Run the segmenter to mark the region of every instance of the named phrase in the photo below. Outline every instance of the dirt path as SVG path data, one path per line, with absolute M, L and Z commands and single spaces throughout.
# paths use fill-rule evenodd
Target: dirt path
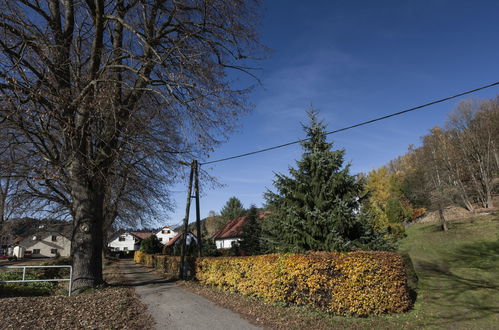
M 205 298 L 181 288 L 174 283 L 162 278 L 151 269 L 143 268 L 135 264 L 130 260 L 121 260 L 119 266 L 127 279 L 128 285 L 132 286 L 140 297 L 142 302 L 147 305 L 148 309 L 156 323 L 156 329 L 239 329 L 243 330 L 248 329 L 260 329 L 231 311 L 223 308 L 210 301 Z

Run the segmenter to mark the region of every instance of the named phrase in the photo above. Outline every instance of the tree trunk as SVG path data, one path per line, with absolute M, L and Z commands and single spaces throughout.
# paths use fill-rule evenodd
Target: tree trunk
M 438 210 L 441 227 L 444 232 L 447 232 L 448 230 L 447 222 L 444 216 L 443 207 L 439 206 Z
M 102 269 L 103 225 L 103 203 L 104 197 L 102 187 L 98 184 L 92 184 L 83 173 L 83 166 L 73 163 L 71 174 L 71 184 L 74 209 L 73 230 L 71 249 L 71 253 L 73 260 L 73 278 L 72 291 L 76 293 L 80 292 L 84 289 L 97 286 L 103 284 Z

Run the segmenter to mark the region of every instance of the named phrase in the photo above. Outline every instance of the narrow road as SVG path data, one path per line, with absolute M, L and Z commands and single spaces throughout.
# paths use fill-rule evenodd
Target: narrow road
M 120 269 L 127 279 L 127 284 L 133 287 L 140 297 L 142 302 L 147 306 L 149 311 L 156 323 L 156 329 L 230 329 L 238 329 L 242 330 L 251 329 L 260 329 L 235 313 L 219 306 L 203 297 L 190 292 L 159 276 L 151 269 L 143 268 L 137 265 L 131 260 L 122 260 L 119 265 Z

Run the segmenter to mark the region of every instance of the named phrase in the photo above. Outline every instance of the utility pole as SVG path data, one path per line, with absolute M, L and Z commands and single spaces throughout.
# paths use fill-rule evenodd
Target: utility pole
M 196 223 L 198 246 L 198 257 L 202 257 L 202 238 L 200 218 L 200 204 L 199 181 L 199 164 L 197 160 L 193 160 L 193 165 L 195 180 L 194 178 L 195 192 L 196 214 Z
M 184 271 L 185 269 L 186 242 L 188 233 L 188 226 L 189 218 L 190 206 L 192 195 L 192 186 L 194 167 L 194 161 L 192 162 L 190 172 L 188 189 L 187 193 L 186 214 L 184 221 L 184 227 L 182 241 L 181 250 L 180 273 L 179 275 L 180 279 L 184 279 L 185 275 Z

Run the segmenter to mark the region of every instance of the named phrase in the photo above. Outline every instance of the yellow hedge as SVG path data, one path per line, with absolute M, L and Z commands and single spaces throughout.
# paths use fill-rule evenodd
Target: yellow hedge
M 280 255 L 267 255 L 248 257 L 199 258 L 196 262 L 196 277 L 201 283 L 216 286 L 222 289 L 260 297 L 269 302 L 287 302 L 302 305 L 309 305 L 335 314 L 363 316 L 405 312 L 410 306 L 410 300 L 403 260 L 398 254 L 389 252 L 372 252 L 326 253 L 322 252 L 303 255 L 292 254 Z
M 134 262 L 143 264 L 148 267 L 153 267 L 159 270 L 169 277 L 172 278 L 178 278 L 180 270 L 180 257 L 176 256 L 158 255 L 147 254 L 140 251 L 135 251 L 134 258 Z M 195 267 L 194 265 L 195 259 L 191 257 L 186 257 L 187 272 L 187 276 L 190 277 L 194 272 Z

